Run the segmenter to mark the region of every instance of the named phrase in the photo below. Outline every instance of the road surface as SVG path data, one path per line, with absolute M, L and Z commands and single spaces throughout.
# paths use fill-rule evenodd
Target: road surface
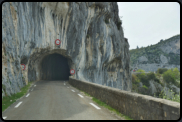
M 25 96 L 18 100 L 2 113 L 2 117 L 6 120 L 118 120 L 122 119 L 122 118 L 115 115 L 105 108 L 101 106 L 99 106 L 94 102 L 92 101 L 90 97 L 86 96 L 81 92 L 70 85 L 69 85 L 67 81 L 37 81 L 30 89 L 30 90 Z

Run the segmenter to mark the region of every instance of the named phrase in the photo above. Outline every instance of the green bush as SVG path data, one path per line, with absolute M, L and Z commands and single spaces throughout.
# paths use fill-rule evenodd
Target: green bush
M 148 87 L 150 86 L 148 85 L 150 85 L 147 77 L 145 73 L 141 73 L 136 75 L 142 83 Z
M 139 78 L 134 74 L 132 74 L 132 83 L 134 83 L 135 84 L 140 82 Z
M 148 80 L 152 80 L 156 79 L 156 77 L 154 73 L 152 72 L 148 73 L 147 76 Z
M 176 81 L 179 76 L 176 75 L 178 75 L 176 69 L 174 70 L 175 69 L 171 69 L 167 70 L 166 72 L 164 72 L 163 76 L 163 80 L 167 83 L 178 84 L 176 82 L 178 81 Z
M 154 80 L 155 82 L 160 83 L 160 80 L 158 78 L 154 78 Z M 161 85 L 162 85 L 162 84 L 161 83 Z
M 167 68 L 158 68 L 157 73 L 162 74 L 168 70 Z
M 132 91 L 139 93 L 138 92 L 138 85 L 134 84 L 132 84 Z
M 179 68 L 174 68 L 173 71 L 174 76 L 175 74 L 175 79 L 178 80 L 180 79 L 180 73 L 178 69 Z
M 163 89 L 159 95 L 159 98 L 161 98 L 173 101 L 181 103 L 180 102 L 180 92 L 178 96 L 178 94 L 174 95 L 175 93 L 171 90 L 169 90 L 167 91 L 172 93 L 172 98 L 170 98 L 165 94 L 163 90 L 165 89 Z
M 146 89 L 148 89 L 148 87 L 144 85 L 142 87 Z
M 176 82 L 175 77 L 175 76 L 172 70 L 170 69 L 168 70 L 165 72 L 164 72 L 163 76 L 163 80 L 167 83 L 171 83 L 175 84 L 175 80 Z
M 145 71 L 146 70 L 138 69 L 136 72 L 144 73 Z

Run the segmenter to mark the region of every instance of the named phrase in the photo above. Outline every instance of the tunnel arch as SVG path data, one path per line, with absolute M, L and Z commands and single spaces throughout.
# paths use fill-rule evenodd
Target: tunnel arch
M 27 72 L 27 82 L 34 81 L 45 80 L 56 80 L 56 78 L 50 79 L 52 78 L 48 78 L 46 79 L 45 75 L 44 78 L 42 75 L 46 73 L 42 70 L 43 68 L 42 69 L 42 64 L 48 55 L 49 58 L 52 54 L 57 55 L 61 57 L 65 60 L 67 60 L 66 63 L 67 61 L 66 65 L 68 65 L 68 68 L 66 69 L 73 69 L 75 68 L 75 64 L 72 59 L 68 53 L 68 51 L 64 49 L 57 49 L 45 48 L 39 49 L 41 48 L 36 48 L 34 52 L 33 52 L 29 58 L 27 68 L 28 69 Z M 61 79 L 57 79 L 59 80 L 63 80 L 65 78 L 59 78 Z M 44 72 L 43 74 L 41 73 Z M 44 64 L 45 66 L 45 63 Z
M 70 68 L 69 67 L 67 58 L 66 58 L 63 56 L 59 54 L 55 53 L 48 55 L 43 58 L 40 64 L 41 66 L 40 72 L 41 72 L 40 76 L 42 80 L 68 80 L 71 75 L 69 71 L 70 71 Z

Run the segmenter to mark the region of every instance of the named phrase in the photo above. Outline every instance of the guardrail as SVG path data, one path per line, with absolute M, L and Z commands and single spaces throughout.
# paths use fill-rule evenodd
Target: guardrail
M 69 77 L 69 84 L 87 93 L 112 107 L 117 110 L 121 113 L 130 117 L 136 120 L 143 120 L 141 119 L 148 120 L 175 120 L 179 119 L 180 115 L 180 103 L 171 101 L 169 100 L 157 98 L 151 96 L 145 95 L 140 94 L 122 90 L 115 88 L 110 87 L 97 84 L 86 81 L 79 80 L 71 77 Z

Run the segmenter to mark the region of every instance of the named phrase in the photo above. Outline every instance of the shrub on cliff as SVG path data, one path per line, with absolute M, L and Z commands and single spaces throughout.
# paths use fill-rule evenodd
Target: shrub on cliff
M 171 69 L 167 70 L 165 73 L 164 71 L 163 78 L 163 79 L 166 83 L 170 83 L 175 84 L 176 79 L 175 81 L 175 75 Z
M 148 87 L 144 85 L 142 87 L 146 89 L 148 89 Z
M 173 73 L 174 75 L 176 80 L 180 80 L 180 73 L 178 69 L 179 68 L 175 68 L 173 69 Z
M 141 69 L 138 69 L 136 72 L 144 73 L 145 71 Z
M 142 83 L 148 87 L 149 87 L 149 82 L 146 74 L 145 73 L 141 73 L 136 75 Z
M 168 70 L 167 68 L 158 68 L 157 73 L 162 74 Z
M 139 78 L 134 74 L 132 74 L 132 83 L 134 83 L 135 84 L 140 82 Z
M 154 80 L 156 77 L 154 73 L 152 72 L 148 73 L 147 76 L 148 80 Z
M 149 72 L 151 73 L 145 74 L 147 75 L 147 79 L 148 81 L 153 80 L 158 83 L 160 83 L 160 81 L 153 72 Z
M 163 80 L 167 83 L 169 84 L 170 83 L 174 84 L 175 86 L 180 87 L 180 81 L 179 83 L 180 79 L 180 73 L 178 69 L 179 68 L 173 68 L 175 69 L 170 69 L 165 72 L 164 72 L 163 76 Z

